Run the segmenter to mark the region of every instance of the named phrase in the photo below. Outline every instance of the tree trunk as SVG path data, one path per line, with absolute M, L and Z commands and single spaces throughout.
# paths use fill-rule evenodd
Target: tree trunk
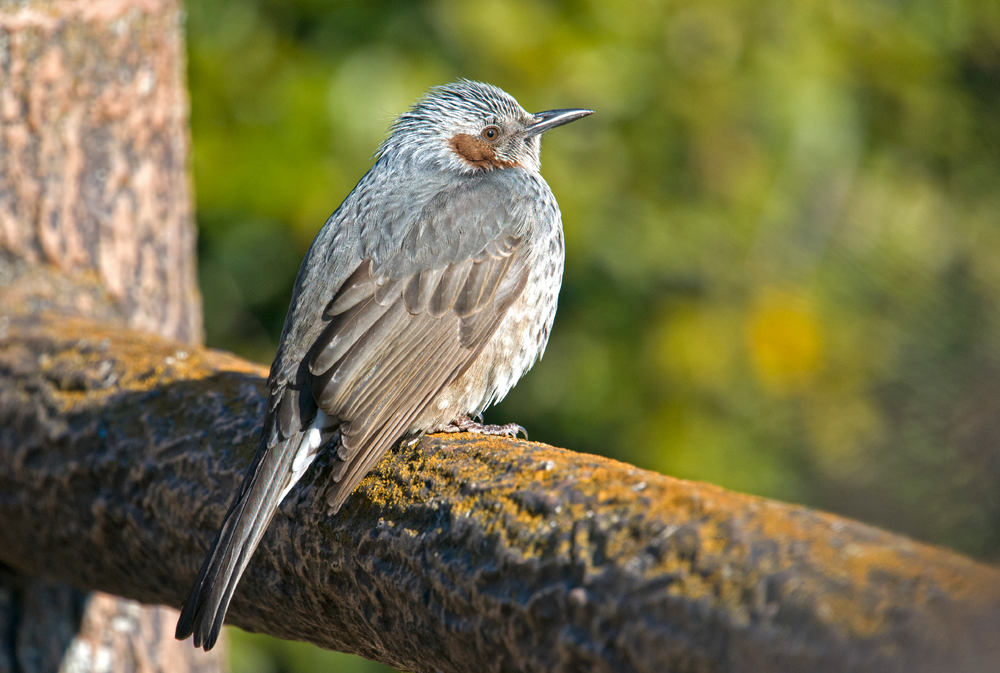
M 201 306 L 197 289 L 191 197 L 187 167 L 189 142 L 181 12 L 175 0 L 0 0 L 0 245 L 28 263 L 54 265 L 66 274 L 93 273 L 121 306 L 128 326 L 195 343 L 201 342 Z
M 0 285 L 5 289 L 0 316 L 9 316 L 17 307 L 60 308 L 125 328 L 141 329 L 196 344 L 201 342 L 201 307 L 196 282 L 191 195 L 187 169 L 189 138 L 181 8 L 174 0 L 0 0 Z M 42 568 L 21 568 L 22 572 L 0 571 L 0 673 L 87 672 L 219 671 L 225 668 L 222 652 L 199 653 L 172 638 L 177 612 L 26 575 Z

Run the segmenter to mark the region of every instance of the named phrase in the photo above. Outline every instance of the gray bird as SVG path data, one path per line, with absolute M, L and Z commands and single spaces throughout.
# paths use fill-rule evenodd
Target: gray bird
M 543 353 L 554 318 L 563 270 L 564 248 L 560 212 L 550 188 L 539 173 L 541 133 L 593 113 L 584 109 L 563 109 L 529 114 L 507 93 L 491 85 L 463 80 L 431 91 L 397 119 L 377 154 L 377 161 L 320 230 L 301 266 L 268 383 L 269 395 L 259 448 L 178 620 L 176 635 L 208 650 L 215 644 L 235 588 L 277 507 L 325 445 L 336 451 L 328 501 L 334 513 L 392 444 L 408 433 L 450 431 L 515 434 L 520 426 L 485 426 L 470 420 L 504 396 Z

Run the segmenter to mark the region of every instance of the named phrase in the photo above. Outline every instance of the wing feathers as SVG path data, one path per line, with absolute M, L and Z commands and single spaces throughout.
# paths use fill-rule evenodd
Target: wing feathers
M 414 275 L 410 280 L 404 293 L 404 298 L 407 310 L 415 314 L 424 310 L 437 287 L 441 276 L 446 272 L 447 267 L 424 270 Z
M 454 310 L 456 314 L 463 318 L 488 308 L 495 292 L 510 267 L 512 257 L 493 258 L 489 257 L 483 260 L 474 262 L 469 272 L 467 281 L 459 293 L 454 305 Z
M 344 501 L 396 439 L 405 432 L 419 414 L 433 399 L 450 378 L 445 363 L 453 359 L 446 356 L 448 350 L 457 350 L 454 343 L 447 343 L 443 341 L 424 359 L 436 364 L 423 372 L 425 376 L 413 383 L 419 377 L 412 377 L 409 385 L 400 386 L 399 393 L 408 394 L 413 397 L 397 400 L 409 403 L 398 412 L 390 415 L 380 427 L 378 423 L 371 424 L 376 431 L 365 437 L 363 444 L 356 449 L 354 459 L 344 463 L 346 470 L 338 470 L 341 477 L 328 492 L 328 503 L 336 512 Z M 438 385 L 426 385 L 432 381 Z
M 315 372 L 328 368 L 313 379 L 313 393 L 325 414 L 341 419 L 340 442 L 328 497 L 332 507 L 338 507 L 395 439 L 405 432 L 433 399 L 472 362 L 526 284 L 529 267 L 519 238 L 505 237 L 478 256 L 433 269 L 422 270 L 403 278 L 374 282 L 365 286 L 374 295 L 368 299 L 357 299 L 357 282 L 348 287 L 354 306 L 339 320 L 335 317 L 321 339 L 322 346 L 311 369 Z M 380 315 L 373 321 L 365 312 Z
M 463 318 L 461 325 L 460 339 L 463 346 L 469 348 L 486 341 L 495 330 L 513 303 L 522 293 L 527 283 L 529 270 L 522 260 L 508 264 L 505 268 L 506 275 L 500 278 L 492 294 L 489 306 L 478 312 Z
M 427 307 L 428 312 L 434 317 L 441 317 L 454 306 L 455 302 L 466 280 L 474 260 L 468 259 L 460 263 L 447 267 L 444 271 L 434 293 L 431 297 Z
M 376 290 L 375 297 L 376 302 L 382 305 L 386 305 L 394 301 L 396 295 L 405 284 L 406 279 L 391 279 L 379 285 Z
M 327 415 L 345 419 L 350 418 L 340 413 L 332 414 L 324 410 L 340 408 L 344 392 L 362 384 L 365 375 L 370 375 L 370 371 L 376 363 L 372 358 L 380 353 L 379 342 L 397 331 L 406 318 L 405 308 L 400 301 L 385 308 L 372 300 L 364 305 L 370 315 L 365 317 L 363 321 L 371 327 L 363 332 L 354 331 L 335 342 L 337 334 L 331 335 L 331 344 L 336 344 L 335 350 L 330 346 L 324 347 L 311 370 L 320 374 L 313 379 L 312 390 L 318 405 Z
M 327 315 L 339 315 L 361 302 L 371 297 L 375 283 L 371 277 L 370 264 L 360 264 L 356 271 L 347 279 L 327 309 Z
M 334 317 L 317 341 L 310 364 L 310 372 L 315 375 L 321 374 L 329 370 L 354 344 L 364 334 L 385 314 L 386 308 L 376 302 L 370 294 L 365 300 L 358 303 L 346 312 Z

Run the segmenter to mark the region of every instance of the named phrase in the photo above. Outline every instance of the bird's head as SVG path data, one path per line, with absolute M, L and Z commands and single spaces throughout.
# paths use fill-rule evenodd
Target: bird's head
M 540 136 L 547 130 L 592 114 L 592 109 L 560 109 L 532 114 L 527 112 L 507 93 L 492 85 L 466 80 L 461 80 L 451 84 L 433 88 L 394 123 L 389 137 L 380 150 L 381 154 L 404 153 L 417 162 L 434 164 L 437 168 L 462 173 L 514 168 L 538 172 L 540 165 Z

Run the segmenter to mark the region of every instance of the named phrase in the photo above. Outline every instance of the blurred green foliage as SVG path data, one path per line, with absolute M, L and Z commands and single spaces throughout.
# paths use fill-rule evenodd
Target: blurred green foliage
M 688 2 L 584 0 L 385 1 L 188 0 L 189 61 L 201 266 L 208 342 L 268 363 L 272 357 L 299 262 L 314 234 L 365 171 L 390 121 L 430 86 L 467 76 L 500 85 L 530 110 L 586 105 L 598 113 L 545 138 L 542 170 L 562 206 L 567 246 L 566 276 L 553 335 L 545 358 L 488 418 L 492 422 L 516 421 L 530 428 L 532 439 L 611 456 L 663 472 L 837 511 L 986 559 L 1000 559 L 1000 4 L 993 0 L 693 0 Z M 263 670 L 297 670 L 287 647 L 275 645 Z M 239 635 L 236 659 L 266 646 Z
M 354 655 L 324 650 L 307 643 L 281 640 L 260 634 L 250 634 L 235 628 L 227 627 L 230 649 L 230 670 L 234 673 L 314 673 L 319 672 L 342 673 L 392 673 L 395 669 Z

